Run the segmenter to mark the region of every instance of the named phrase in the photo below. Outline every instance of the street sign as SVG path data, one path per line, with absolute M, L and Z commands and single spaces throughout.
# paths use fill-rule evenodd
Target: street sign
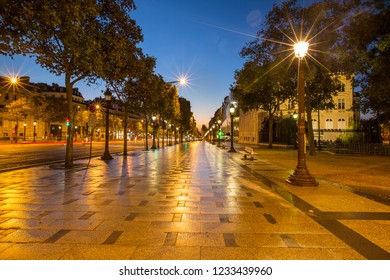
M 89 106 L 89 110 L 91 113 L 95 113 L 96 111 L 96 105 L 93 103 L 92 102 Z

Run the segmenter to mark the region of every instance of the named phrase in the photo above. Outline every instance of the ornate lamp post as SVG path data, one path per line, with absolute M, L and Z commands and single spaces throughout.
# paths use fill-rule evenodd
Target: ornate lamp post
M 106 89 L 106 91 L 104 92 L 106 103 L 106 122 L 105 141 L 105 150 L 103 156 L 100 158 L 103 160 L 109 160 L 113 159 L 113 158 L 109 152 L 109 115 L 110 103 L 112 95 L 112 93 L 108 90 L 110 89 Z
M 221 121 L 219 118 L 217 122 L 218 124 L 218 129 L 217 131 L 218 145 L 216 146 L 221 147 L 220 139 L 221 137 L 220 138 L 221 128 Z
M 212 127 L 212 143 L 214 146 L 215 142 L 215 124 L 213 124 Z
M 33 130 L 33 142 L 36 142 L 36 126 L 37 124 L 35 120 L 34 119 L 33 125 L 34 129 Z
M 310 174 L 307 168 L 306 163 L 305 126 L 304 93 L 304 74 L 302 65 L 302 61 L 304 57 L 307 53 L 309 44 L 303 41 L 294 45 L 295 54 L 298 59 L 298 84 L 297 88 L 298 94 L 298 161 L 296 169 L 295 168 L 294 173 L 289 176 L 286 181 L 292 185 L 303 186 L 317 186 L 318 184 L 315 180 Z
M 26 141 L 26 125 L 27 125 L 25 121 L 24 123 L 24 129 L 23 136 L 23 140 Z
M 230 137 L 231 143 L 230 150 L 227 152 L 236 152 L 236 150 L 235 150 L 233 145 L 234 131 L 233 118 L 235 110 L 235 108 L 233 104 L 230 107 L 231 126 L 231 130 Z
M 151 149 L 156 149 L 155 133 L 156 125 L 156 117 L 154 114 L 152 117 L 152 139 L 153 137 L 152 141 L 152 145 Z
M 173 145 L 171 143 L 171 126 L 173 125 L 169 124 L 168 123 L 167 136 L 168 146 L 169 146 Z

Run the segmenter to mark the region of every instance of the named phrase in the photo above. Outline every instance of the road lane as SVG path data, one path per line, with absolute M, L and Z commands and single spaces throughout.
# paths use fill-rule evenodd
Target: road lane
M 34 143 L 32 144 L 4 144 L 0 145 L 0 172 L 18 168 L 28 167 L 33 165 L 46 164 L 57 162 L 62 162 L 65 160 L 66 146 L 64 143 Z M 89 156 L 96 157 L 102 155 L 104 151 L 104 142 L 97 142 L 92 144 L 92 150 L 90 154 L 90 145 L 82 143 L 74 143 L 73 152 L 73 156 L 75 160 L 77 159 L 88 158 Z M 109 152 L 114 154 L 123 152 L 123 143 L 118 141 L 116 142 L 110 142 Z M 129 142 L 128 150 L 143 149 L 143 142 Z

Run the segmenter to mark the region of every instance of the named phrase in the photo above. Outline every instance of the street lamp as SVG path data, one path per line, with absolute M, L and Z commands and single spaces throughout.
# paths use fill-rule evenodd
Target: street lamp
M 218 145 L 216 146 L 221 147 L 221 145 L 220 141 L 221 135 L 220 136 L 221 132 L 221 121 L 219 118 L 217 122 L 218 124 L 218 129 L 217 133 L 218 141 Z
M 184 77 L 180 77 L 179 80 L 167 82 L 166 83 L 170 85 L 177 84 L 179 84 L 181 86 L 186 86 L 187 84 L 187 78 L 183 76 Z
M 156 123 L 156 117 L 154 114 L 152 117 L 152 137 L 153 137 L 152 141 L 152 145 L 151 149 L 156 149 L 155 134 L 155 130 L 156 126 L 155 121 Z
M 168 124 L 167 135 L 168 145 L 170 146 L 172 145 L 171 140 L 171 130 L 172 124 Z
M 34 119 L 33 125 L 34 129 L 33 130 L 33 142 L 36 142 L 36 126 L 37 124 L 35 120 Z
M 294 45 L 295 54 L 298 59 L 298 84 L 297 88 L 298 100 L 298 161 L 296 169 L 295 168 L 294 173 L 289 176 L 286 181 L 290 184 L 300 186 L 317 186 L 318 184 L 314 178 L 310 174 L 307 168 L 306 163 L 305 126 L 304 93 L 304 74 L 302 64 L 302 60 L 307 53 L 309 44 L 302 41 Z
M 24 127 L 23 140 L 26 141 L 26 125 L 28 124 L 24 123 Z
M 299 148 L 297 146 L 297 131 L 294 130 L 294 149 L 295 149 Z M 298 113 L 295 111 L 294 110 L 293 117 L 293 118 L 295 122 L 296 128 L 297 126 Z
M 113 158 L 109 152 L 109 115 L 110 103 L 112 95 L 112 93 L 108 90 L 110 89 L 106 89 L 106 91 L 104 92 L 106 103 L 106 122 L 105 141 L 105 150 L 103 156 L 100 158 L 103 160 L 109 160 L 113 159 Z
M 212 127 L 212 144 L 215 145 L 215 124 L 213 124 Z
M 234 148 L 233 143 L 234 127 L 233 122 L 233 118 L 235 110 L 235 108 L 233 104 L 230 107 L 231 126 L 231 133 L 230 137 L 231 143 L 230 150 L 227 152 L 236 152 L 236 150 Z

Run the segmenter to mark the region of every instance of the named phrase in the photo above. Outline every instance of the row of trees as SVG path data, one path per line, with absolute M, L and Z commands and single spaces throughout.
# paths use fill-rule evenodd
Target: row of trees
M 383 20 L 389 13 L 389 1 L 366 1 L 362 0 L 350 1 L 342 1 L 326 0 L 312 4 L 306 7 L 301 7 L 296 0 L 290 0 L 274 6 L 267 16 L 262 28 L 257 35 L 257 39 L 248 43 L 241 51 L 241 55 L 245 60 L 243 68 L 236 71 L 234 84 L 230 86 L 233 97 L 244 111 L 252 109 L 260 109 L 268 112 L 269 126 L 269 147 L 272 147 L 272 136 L 273 118 L 280 105 L 288 100 L 295 101 L 296 97 L 297 69 L 293 45 L 300 41 L 307 41 L 309 45 L 309 52 L 304 61 L 305 74 L 305 106 L 309 131 L 310 153 L 314 153 L 314 139 L 311 116 L 313 110 L 331 109 L 335 107 L 333 98 L 341 88 L 342 84 L 338 81 L 338 75 L 345 75 L 350 79 L 355 79 L 355 85 L 360 92 L 363 112 L 373 114 L 386 120 L 390 120 L 390 97 L 389 90 L 390 84 L 386 81 L 389 74 L 389 36 L 390 26 L 388 21 Z
M 125 113 L 125 121 L 127 112 L 134 108 L 141 109 L 146 117 L 145 125 L 148 126 L 148 116 L 159 113 L 166 118 L 174 121 L 178 120 L 179 110 L 177 95 L 173 94 L 173 87 L 164 82 L 161 76 L 157 75 L 154 71 L 156 60 L 142 52 L 142 49 L 136 46 L 143 40 L 141 29 L 131 17 L 131 13 L 135 8 L 134 0 L 78 0 L 74 1 L 60 0 L 21 0 L 19 1 L 3 1 L 0 7 L 0 54 L 7 55 L 23 54 L 33 56 L 38 64 L 47 69 L 53 74 L 63 76 L 65 81 L 67 104 L 66 116 L 71 122 L 67 140 L 65 166 L 69 168 L 73 167 L 73 160 L 74 110 L 72 99 L 72 89 L 77 82 L 84 80 L 91 84 L 100 79 L 106 82 L 109 87 L 120 101 Z M 164 104 L 163 110 L 160 104 Z
M 50 128 L 50 124 L 64 123 L 67 115 L 66 106 L 66 102 L 62 99 L 46 96 L 35 92 L 29 91 L 23 86 L 24 90 L 19 93 L 23 96 L 5 105 L 4 110 L 0 115 L 4 120 L 15 121 L 15 135 L 18 135 L 17 124 L 22 121 L 26 122 L 27 119 L 31 120 L 38 120 L 42 123 L 46 123 L 45 129 Z M 87 108 L 86 104 L 78 103 L 74 111 L 72 123 L 75 128 L 75 132 L 78 132 L 85 136 L 89 136 L 88 127 L 89 118 L 91 113 Z M 114 131 L 118 131 L 118 127 L 122 128 L 122 117 L 120 113 L 115 113 L 115 106 L 111 106 L 110 123 L 110 127 L 112 127 Z M 95 113 L 95 125 L 90 129 L 100 130 L 100 128 L 104 127 L 104 116 L 105 108 L 99 105 L 99 109 Z M 143 132 L 143 128 L 138 126 L 139 122 L 133 120 L 128 126 L 132 128 L 132 132 L 138 134 Z M 100 100 L 96 100 L 100 105 L 104 105 Z M 61 135 L 55 135 L 55 137 L 61 137 Z

